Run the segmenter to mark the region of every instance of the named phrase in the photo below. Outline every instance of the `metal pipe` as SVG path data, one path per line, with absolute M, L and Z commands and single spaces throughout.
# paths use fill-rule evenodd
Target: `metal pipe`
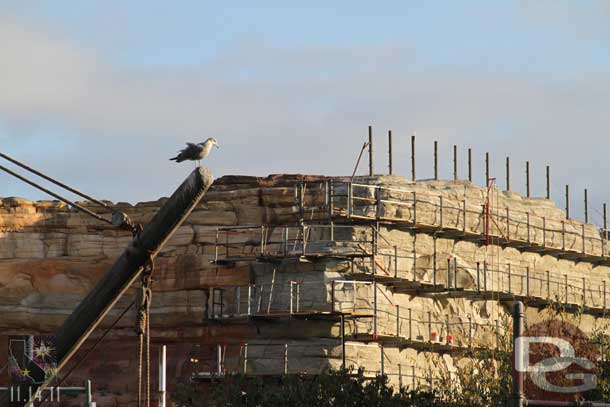
M 506 160 L 506 190 L 509 191 L 510 191 L 510 159 L 507 155 Z
M 374 175 L 374 165 L 373 161 L 374 157 L 373 146 L 373 139 L 372 126 L 368 125 L 368 133 L 369 143 L 368 147 L 369 153 L 369 175 L 372 176 Z
M 588 203 L 588 190 L 586 189 L 584 189 L 584 207 L 585 223 L 589 223 Z
M 388 162 L 389 170 L 389 174 L 392 175 L 393 173 L 393 169 L 392 154 L 393 156 L 392 149 L 392 130 L 388 130 L 388 158 L 389 164 Z
M 569 192 L 569 185 L 566 184 L 565 189 L 565 203 L 566 219 L 569 220 L 570 218 L 570 211 Z
M 524 328 L 524 307 L 522 301 L 515 301 L 513 308 L 513 334 L 514 356 L 514 361 L 512 369 L 513 381 L 512 386 L 511 407 L 523 407 L 525 398 L 524 389 L 524 376 L 522 372 L 524 358 L 523 357 L 523 348 L 521 345 L 520 339 L 523 334 Z
M 468 148 L 468 179 L 471 183 L 472 181 L 472 149 L 470 148 Z
M 526 195 L 529 199 L 531 197 L 530 180 L 530 162 L 528 161 L 526 161 Z
M 416 181 L 416 172 L 415 167 L 416 169 L 415 163 L 416 165 L 415 156 L 415 142 L 416 134 L 415 131 L 411 137 L 411 177 L 412 181 Z
M 546 199 L 550 200 L 550 167 L 548 164 L 546 167 Z
M 485 155 L 485 174 L 486 178 L 485 181 L 485 185 L 488 186 L 490 178 L 490 159 L 489 152 L 486 152 Z
M 437 180 L 438 180 L 438 141 L 435 140 L 434 143 L 434 179 Z
M 458 178 L 458 173 L 457 154 L 457 145 L 454 145 L 453 148 L 453 174 L 454 180 L 455 182 Z

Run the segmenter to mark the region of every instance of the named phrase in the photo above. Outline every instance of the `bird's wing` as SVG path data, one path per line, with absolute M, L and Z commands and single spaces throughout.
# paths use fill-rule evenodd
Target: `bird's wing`
M 201 146 L 191 143 L 187 143 L 187 148 L 186 148 L 180 152 L 180 154 L 181 158 L 186 159 L 197 159 L 197 158 L 200 153 L 202 149 Z

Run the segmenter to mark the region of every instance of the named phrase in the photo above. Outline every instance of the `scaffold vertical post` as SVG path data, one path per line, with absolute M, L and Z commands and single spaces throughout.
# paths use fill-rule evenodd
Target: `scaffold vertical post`
M 412 181 L 416 181 L 416 171 L 415 169 L 416 167 L 415 162 L 416 164 L 415 157 L 415 138 L 416 136 L 415 131 L 411 137 L 411 179 Z
M 451 257 L 447 258 L 447 273 L 446 284 L 447 290 L 450 290 L 451 288 Z
M 457 153 L 457 145 L 453 145 L 453 175 L 454 181 L 457 181 L 458 177 L 458 172 Z
M 380 219 L 382 216 L 383 207 L 382 196 L 382 190 L 381 186 L 377 186 L 375 189 L 375 193 L 376 213 L 376 219 Z
M 290 282 L 290 306 L 289 311 L 290 309 L 290 315 L 292 315 L 293 314 L 294 294 L 293 295 L 294 287 L 294 282 L 292 279 Z
M 433 239 L 433 285 L 436 289 L 437 283 L 437 238 L 436 234 L 434 234 Z
M 546 274 L 547 296 L 547 300 L 550 300 L 551 297 L 550 292 L 550 273 L 547 269 Z
M 335 301 L 336 291 L 335 284 L 335 280 L 332 280 L 331 283 L 331 313 L 335 314 Z
M 589 223 L 589 219 L 588 202 L 588 191 L 585 187 L 584 192 L 584 209 L 585 223 Z
M 510 191 L 510 159 L 507 155 L 506 160 L 506 191 Z
M 582 307 L 584 308 L 586 305 L 586 284 L 585 277 L 582 277 Z
M 296 284 L 296 312 L 299 313 L 300 311 L 300 290 L 301 282 L 297 281 Z
M 462 231 L 464 235 L 466 234 L 467 224 L 467 215 L 466 202 L 466 198 L 463 198 L 462 202 L 463 206 L 463 229 Z
M 562 220 L 561 223 L 562 231 L 561 229 L 562 246 L 562 250 L 565 251 L 566 245 L 566 231 L 565 220 Z
M 585 228 L 585 224 L 581 224 L 581 229 L 582 247 L 582 254 L 585 255 L 586 255 L 586 239 Z
M 398 276 L 398 249 L 396 245 L 394 245 L 394 278 L 397 278 Z
M 508 289 L 508 293 L 512 293 L 512 282 L 511 265 L 509 262 L 507 265 Z
M 393 156 L 392 147 L 392 130 L 388 130 L 388 159 L 389 175 L 393 174 L 393 160 L 392 154 Z
M 219 344 L 217 346 L 217 372 L 218 376 L 221 376 L 222 374 L 222 346 L 223 345 Z
M 569 191 L 569 186 L 570 185 L 566 184 L 565 189 L 565 205 L 566 219 L 569 220 L 570 218 L 570 210 Z
M 411 342 L 412 338 L 412 309 L 410 308 L 408 308 L 408 334 L 409 334 L 408 338 Z
M 476 262 L 477 283 L 477 292 L 479 295 L 481 291 L 480 280 L 480 262 Z
M 483 263 L 483 272 L 484 290 L 485 294 L 487 294 L 487 262 L 486 259 Z
M 378 314 L 377 287 L 377 283 L 375 279 L 373 282 L 373 309 L 374 313 L 373 318 L 373 335 L 376 340 L 377 337 L 377 328 L 378 318 Z
M 395 305 L 396 309 L 396 337 L 399 337 L 400 335 L 400 308 L 398 304 Z
M 468 181 L 472 182 L 472 149 L 470 148 L 468 148 Z
M 543 247 L 546 247 L 546 217 L 543 216 L 542 219 L 543 244 L 542 243 Z
M 417 195 L 415 191 L 413 191 L 413 226 L 415 227 L 417 224 Z
M 215 251 L 214 260 L 214 264 L 217 264 L 218 262 L 218 251 L 219 245 L 219 228 L 216 229 L 215 242 Z
M 372 126 L 368 125 L 368 135 L 369 143 L 368 141 L 369 159 L 369 176 L 373 176 L 374 174 L 374 165 L 373 161 L 374 157 L 373 146 L 373 139 Z
M 496 349 L 499 349 L 500 345 L 500 328 L 499 319 L 496 319 L 495 321 L 495 325 L 496 343 Z
M 530 162 L 528 161 L 526 161 L 526 197 L 529 198 L 531 197 L 530 178 Z
M 383 376 L 385 372 L 384 365 L 384 348 L 382 344 L 380 343 L 378 344 L 380 351 L 380 367 L 381 371 L 380 372 L 382 376 Z
M 456 289 L 457 291 L 458 285 L 458 278 L 457 276 L 458 272 L 457 257 L 454 257 L 453 259 L 453 263 L 454 281 L 454 289 Z
M 490 157 L 489 152 L 486 152 L 485 155 L 485 183 L 486 187 L 488 186 L 490 178 Z
M 530 266 L 526 266 L 526 297 L 529 297 L 530 295 Z
M 442 231 L 443 227 L 443 197 L 441 196 L 439 196 L 439 227 Z
M 353 182 L 349 181 L 346 186 L 347 190 L 346 197 L 347 218 L 350 219 L 353 213 L 353 203 L 354 205 L 353 198 Z
M 606 241 L 608 238 L 608 231 L 607 233 L 608 225 L 608 213 L 605 202 L 604 205 L 603 209 L 604 215 L 604 227 L 602 230 L 602 257 L 606 257 Z
M 549 200 L 550 200 L 551 191 L 550 190 L 550 167 L 548 164 L 546 167 L 546 199 Z
M 159 384 L 159 398 L 158 403 L 159 407 L 166 407 L 166 397 L 167 393 L 166 384 L 166 373 L 167 349 L 166 345 L 162 345 L 159 349 Z M 87 405 L 91 405 L 91 396 L 89 391 L 87 403 Z M 90 391 L 90 380 L 88 380 L 88 387 Z
M 506 240 L 509 241 L 510 239 L 510 210 L 508 206 L 506 208 Z
M 438 180 L 438 141 L 435 140 L 434 143 L 434 155 L 433 159 L 434 171 L 434 180 Z
M 469 348 L 472 348 L 473 344 L 473 338 L 472 315 L 468 314 L 468 318 L 469 334 Z
M 606 291 L 607 293 L 606 284 L 606 280 L 603 280 L 603 306 L 604 312 L 606 309 Z
M 530 212 L 528 212 L 530 211 L 526 212 L 526 218 L 527 236 L 527 241 L 528 245 L 531 245 L 531 235 Z
M 332 219 L 334 215 L 334 194 L 335 186 L 334 179 L 330 179 L 329 186 L 329 195 L 328 199 L 329 203 L 328 205 L 329 215 L 329 219 Z

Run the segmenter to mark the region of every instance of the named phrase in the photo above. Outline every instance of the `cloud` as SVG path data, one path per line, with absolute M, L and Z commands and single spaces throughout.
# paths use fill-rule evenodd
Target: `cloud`
M 442 173 L 449 177 L 451 145 L 459 144 L 462 158 L 467 147 L 474 147 L 477 180 L 482 181 L 482 158 L 485 151 L 491 151 L 494 173 L 502 180 L 504 156 L 512 156 L 514 188 L 522 188 L 521 166 L 525 160 L 533 161 L 536 191 L 542 195 L 544 165 L 552 163 L 555 184 L 571 183 L 574 191 L 589 186 L 592 200 L 610 200 L 605 142 L 610 126 L 606 109 L 610 102 L 610 81 L 604 73 L 591 71 L 579 77 L 571 75 L 550 78 L 517 72 L 457 71 L 449 66 L 428 66 L 426 52 L 409 44 L 359 47 L 315 47 L 291 50 L 251 45 L 225 52 L 207 65 L 180 69 L 137 69 L 116 66 L 47 26 L 0 15 L 0 49 L 4 49 L 0 65 L 0 142 L 11 153 L 101 197 L 116 200 L 143 200 L 169 194 L 190 169 L 188 165 L 177 166 L 166 160 L 187 140 L 202 140 L 214 134 L 223 146 L 208 162 L 217 176 L 237 173 L 257 175 L 286 172 L 324 173 L 334 175 L 351 173 L 368 124 L 374 124 L 377 143 L 377 169 L 385 171 L 385 131 L 392 127 L 395 135 L 395 161 L 399 173 L 408 174 L 408 136 L 417 129 L 419 173 L 421 177 L 431 176 L 432 139 L 441 142 Z M 10 179 L 2 188 L 1 195 L 18 194 L 39 197 Z

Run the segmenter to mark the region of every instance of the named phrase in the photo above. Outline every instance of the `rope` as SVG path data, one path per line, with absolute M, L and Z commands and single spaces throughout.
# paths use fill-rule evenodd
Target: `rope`
M 145 406 L 150 407 L 150 312 L 150 306 L 152 299 L 152 279 L 151 277 L 154 270 L 154 262 L 151 256 L 148 262 L 145 266 L 141 276 L 141 287 L 137 294 L 135 302 L 138 306 L 134 330 L 138 337 L 138 355 L 139 359 L 138 364 L 138 407 Z M 143 371 L 144 363 L 146 370 L 146 386 L 145 393 L 143 396 Z M 146 404 L 142 403 L 145 399 Z M 144 352 L 146 355 L 144 359 Z

